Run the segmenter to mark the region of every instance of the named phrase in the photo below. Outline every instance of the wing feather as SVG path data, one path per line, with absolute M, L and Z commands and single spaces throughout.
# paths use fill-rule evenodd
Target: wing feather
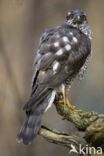
M 38 49 L 35 61 L 34 66 L 35 73 L 33 77 L 33 82 L 32 93 L 30 98 L 28 102 L 25 104 L 24 109 L 30 109 L 37 106 L 50 92 L 58 87 L 68 79 L 68 77 L 72 78 L 78 73 L 80 69 L 83 65 L 87 57 L 90 53 L 90 51 L 91 47 L 90 42 L 84 34 L 79 35 L 79 33 L 76 29 L 75 33 L 75 37 L 76 37 L 78 42 L 77 43 L 73 41 L 73 36 L 70 35 L 69 30 L 65 32 L 66 31 L 61 31 L 60 27 L 59 27 L 54 30 L 54 29 L 49 30 L 47 33 L 43 34 L 43 35 L 40 41 L 39 49 Z M 56 52 L 48 45 L 53 45 L 53 41 L 54 41 L 57 39 L 58 42 L 64 36 L 66 35 L 67 33 L 67 37 L 69 40 L 69 44 L 71 47 L 70 51 L 66 53 L 67 52 L 64 53 L 60 56 L 56 55 Z M 59 65 L 57 68 L 56 72 L 53 71 L 53 65 L 55 61 L 59 63 Z M 61 32 L 58 35 L 57 32 Z M 72 27 L 70 30 L 71 31 L 72 31 Z M 58 38 L 56 37 L 57 35 L 58 37 Z M 45 51 L 43 50 L 44 48 L 45 50 Z

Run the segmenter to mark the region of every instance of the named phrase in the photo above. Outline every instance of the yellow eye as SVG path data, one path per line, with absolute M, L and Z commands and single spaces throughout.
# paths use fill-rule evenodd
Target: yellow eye
M 80 20 L 80 16 L 77 16 L 77 19 Z

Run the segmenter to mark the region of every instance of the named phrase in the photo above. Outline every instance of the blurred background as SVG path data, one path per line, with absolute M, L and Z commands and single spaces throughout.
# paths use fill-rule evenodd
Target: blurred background
M 48 142 L 39 136 L 35 140 L 32 145 L 26 146 L 22 144 L 18 144 L 16 141 L 16 136 L 24 119 L 25 115 L 21 108 L 28 98 L 31 90 L 32 67 L 34 58 L 38 45 L 39 39 L 42 33 L 45 29 L 54 27 L 63 23 L 67 12 L 71 10 L 80 8 L 86 12 L 88 17 L 89 22 L 93 33 L 92 48 L 92 58 L 90 62 L 84 79 L 80 84 L 77 80 L 72 88 L 69 96 L 72 103 L 76 105 L 77 108 L 82 109 L 86 111 L 96 111 L 99 113 L 104 113 L 104 35 L 104 0 L 97 0 L 45 0 L 0 0 L 0 156 L 26 156 L 30 155 L 39 156 L 43 155 L 48 156 L 54 156 L 58 155 L 63 156 L 68 156 L 68 150 L 64 148 L 57 145 L 52 144 Z M 78 133 L 74 126 L 70 123 L 66 121 L 60 120 L 62 119 L 57 113 L 54 106 L 44 115 L 42 123 L 49 127 L 54 129 L 58 129 L 72 134 L 76 134 Z

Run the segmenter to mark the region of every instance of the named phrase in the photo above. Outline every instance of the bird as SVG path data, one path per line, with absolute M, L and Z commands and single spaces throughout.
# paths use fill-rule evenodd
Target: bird
M 86 69 L 87 63 L 91 54 L 91 47 L 92 33 L 89 25 L 88 22 L 86 13 L 80 9 L 74 9 L 76 10 L 72 10 L 67 13 L 66 18 L 62 25 L 54 28 L 51 28 L 47 30 L 42 34 L 36 54 L 33 67 L 32 88 L 31 94 L 28 101 L 27 101 L 23 107 L 23 109 L 26 113 L 26 118 L 22 126 L 22 127 L 17 135 L 17 138 L 18 142 L 22 142 L 26 145 L 31 144 L 36 137 L 41 127 L 41 123 L 43 115 L 52 105 L 58 92 L 62 93 L 63 97 L 63 101 L 69 108 L 69 109 L 73 110 L 75 109 L 73 105 L 71 105 L 68 99 L 68 95 L 69 89 L 74 79 L 79 75 L 82 77 L 84 72 Z

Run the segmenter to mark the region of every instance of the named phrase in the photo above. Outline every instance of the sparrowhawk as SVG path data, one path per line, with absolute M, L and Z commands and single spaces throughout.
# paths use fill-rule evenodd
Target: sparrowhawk
M 26 113 L 26 119 L 20 131 L 17 136 L 17 138 L 19 142 L 23 142 L 25 144 L 30 144 L 35 138 L 41 126 L 41 120 L 44 113 L 52 105 L 54 101 L 58 91 L 60 91 L 63 95 L 63 99 L 64 103 L 68 104 L 68 105 L 70 109 L 74 109 L 74 107 L 70 105 L 67 95 L 68 89 L 70 87 L 72 80 L 78 76 L 78 75 L 82 75 L 86 68 L 86 63 L 91 53 L 91 32 L 88 23 L 86 15 L 82 10 L 73 10 L 69 12 L 68 13 L 65 21 L 62 25 L 46 31 L 42 34 L 36 55 L 34 63 L 34 71 L 32 85 L 32 91 L 28 101 L 27 102 L 24 106 L 23 109 Z

